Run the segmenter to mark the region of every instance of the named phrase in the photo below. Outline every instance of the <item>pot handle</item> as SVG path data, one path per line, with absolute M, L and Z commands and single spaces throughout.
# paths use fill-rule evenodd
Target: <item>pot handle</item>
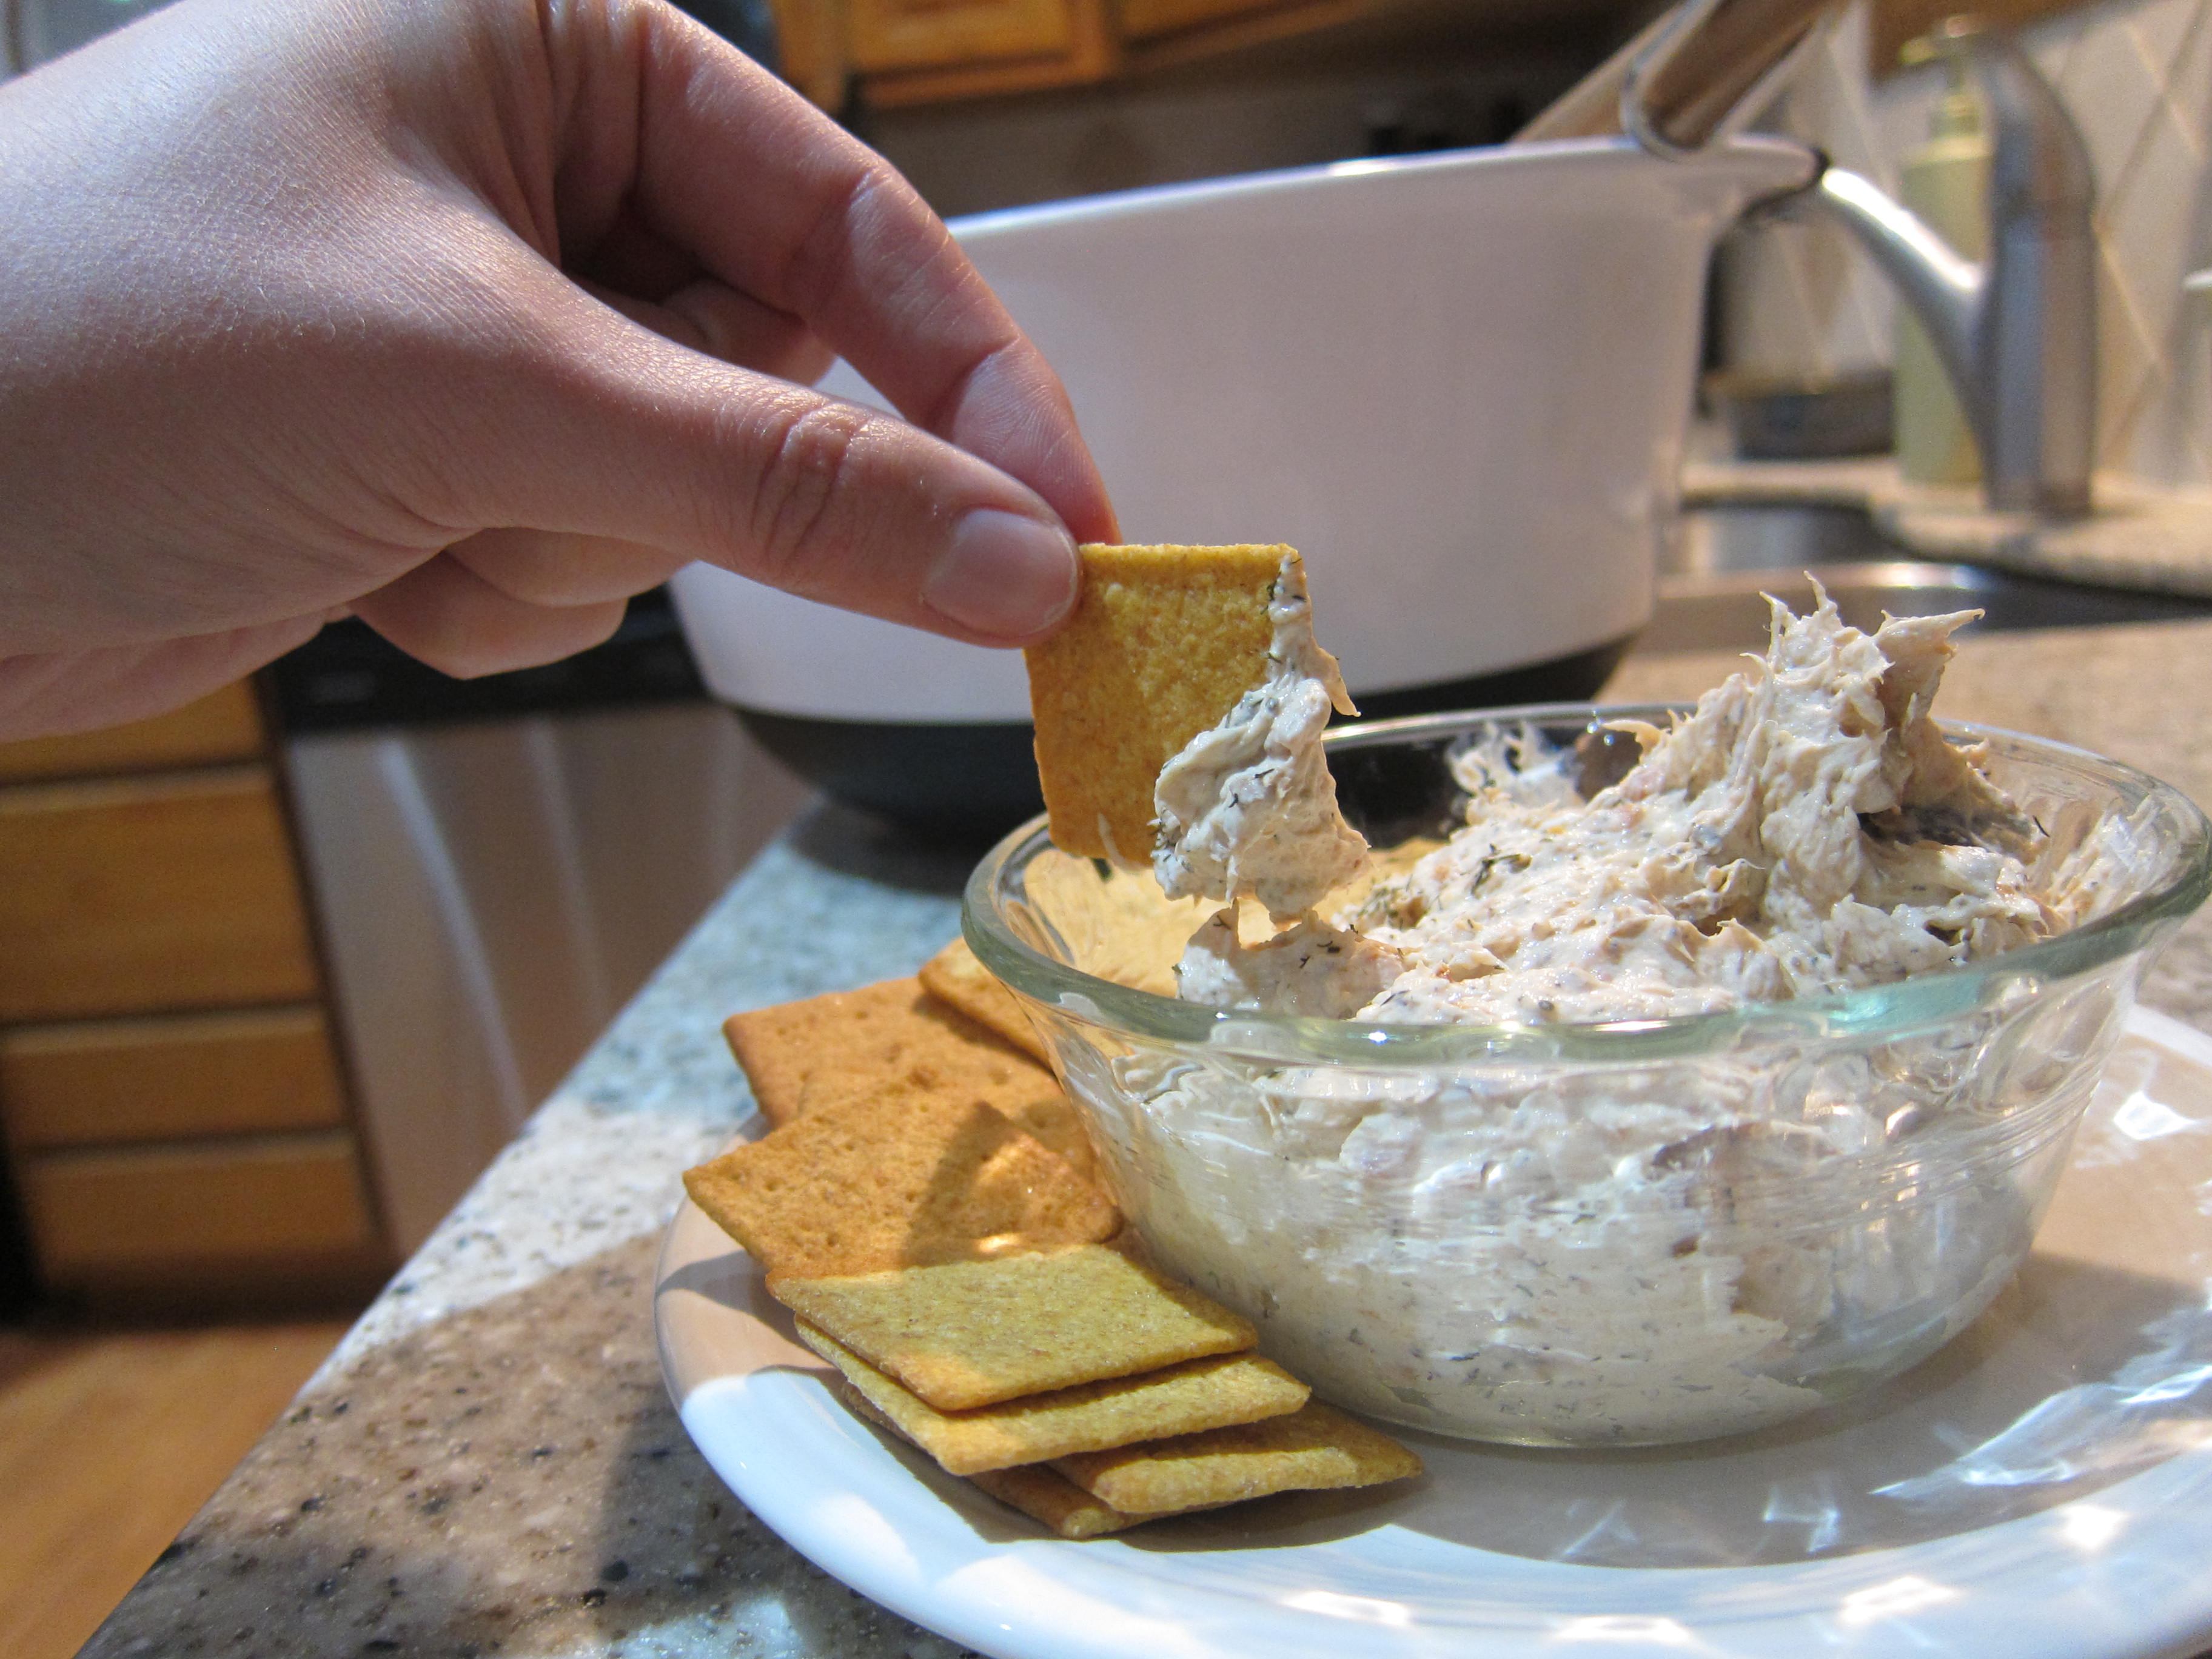
M 1686 158 L 1716 138 L 1738 131 L 1759 113 L 1796 70 L 1798 57 L 1834 6 L 1834 0 L 1680 0 L 1516 134 L 1512 143 L 1629 134 L 1646 150 L 1672 159 Z

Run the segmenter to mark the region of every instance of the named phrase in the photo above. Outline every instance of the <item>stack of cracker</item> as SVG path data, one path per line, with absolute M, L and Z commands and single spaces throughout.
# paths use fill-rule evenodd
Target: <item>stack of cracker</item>
M 912 978 L 733 1017 L 725 1028 L 772 1132 L 685 1174 L 691 1199 L 764 1266 L 770 1291 L 797 1315 L 799 1336 L 837 1370 L 848 1403 L 1008 1504 L 1073 1539 L 1281 1491 L 1371 1485 L 1419 1473 L 1419 1461 L 1396 1443 L 1310 1399 L 1307 1386 L 1252 1352 L 1256 1334 L 1239 1316 L 1156 1272 L 1116 1237 L 1121 1218 L 1097 1179 L 1080 1119 L 1040 1058 L 1036 1036 L 1012 995 L 957 945 Z

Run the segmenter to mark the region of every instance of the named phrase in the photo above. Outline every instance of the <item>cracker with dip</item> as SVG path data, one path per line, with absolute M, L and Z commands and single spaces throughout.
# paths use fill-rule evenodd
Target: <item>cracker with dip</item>
M 1166 763 L 1267 678 L 1273 631 L 1269 609 L 1278 576 L 1292 550 L 1280 545 L 1243 544 L 1213 547 L 1086 544 L 1080 549 L 1081 586 L 1073 614 L 1060 633 L 1025 651 L 1036 733 L 1036 754 L 1054 842 L 1066 850 L 1126 866 L 1143 866 L 1152 855 L 1155 782 Z

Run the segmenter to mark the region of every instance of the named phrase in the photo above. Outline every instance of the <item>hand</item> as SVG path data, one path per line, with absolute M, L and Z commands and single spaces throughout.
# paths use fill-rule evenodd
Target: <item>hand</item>
M 0 736 L 83 728 L 172 708 L 259 665 L 348 611 L 423 660 L 464 676 L 548 661 L 605 638 L 628 597 L 700 558 L 807 596 L 980 643 L 1018 644 L 1049 632 L 1073 601 L 1074 539 L 1115 539 L 1112 514 L 1057 380 L 913 191 L 884 162 L 732 48 L 659 0 L 188 0 L 0 89 L 0 222 L 9 226 L 0 335 Z M 804 389 L 840 353 L 912 420 L 912 425 Z

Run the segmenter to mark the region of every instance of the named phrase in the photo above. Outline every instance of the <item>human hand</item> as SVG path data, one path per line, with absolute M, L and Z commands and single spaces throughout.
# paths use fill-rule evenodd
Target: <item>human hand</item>
M 0 89 L 0 222 L 9 226 L 0 345 L 0 736 L 83 728 L 157 712 L 238 678 L 349 611 L 424 661 L 465 676 L 551 660 L 607 636 L 627 599 L 696 557 L 814 598 L 980 643 L 1018 644 L 1050 631 L 1074 594 L 1073 539 L 1116 539 L 1110 508 L 1057 380 L 913 191 L 885 164 L 739 53 L 659 0 L 188 0 Z M 805 390 L 839 353 L 909 416 L 912 425 Z

